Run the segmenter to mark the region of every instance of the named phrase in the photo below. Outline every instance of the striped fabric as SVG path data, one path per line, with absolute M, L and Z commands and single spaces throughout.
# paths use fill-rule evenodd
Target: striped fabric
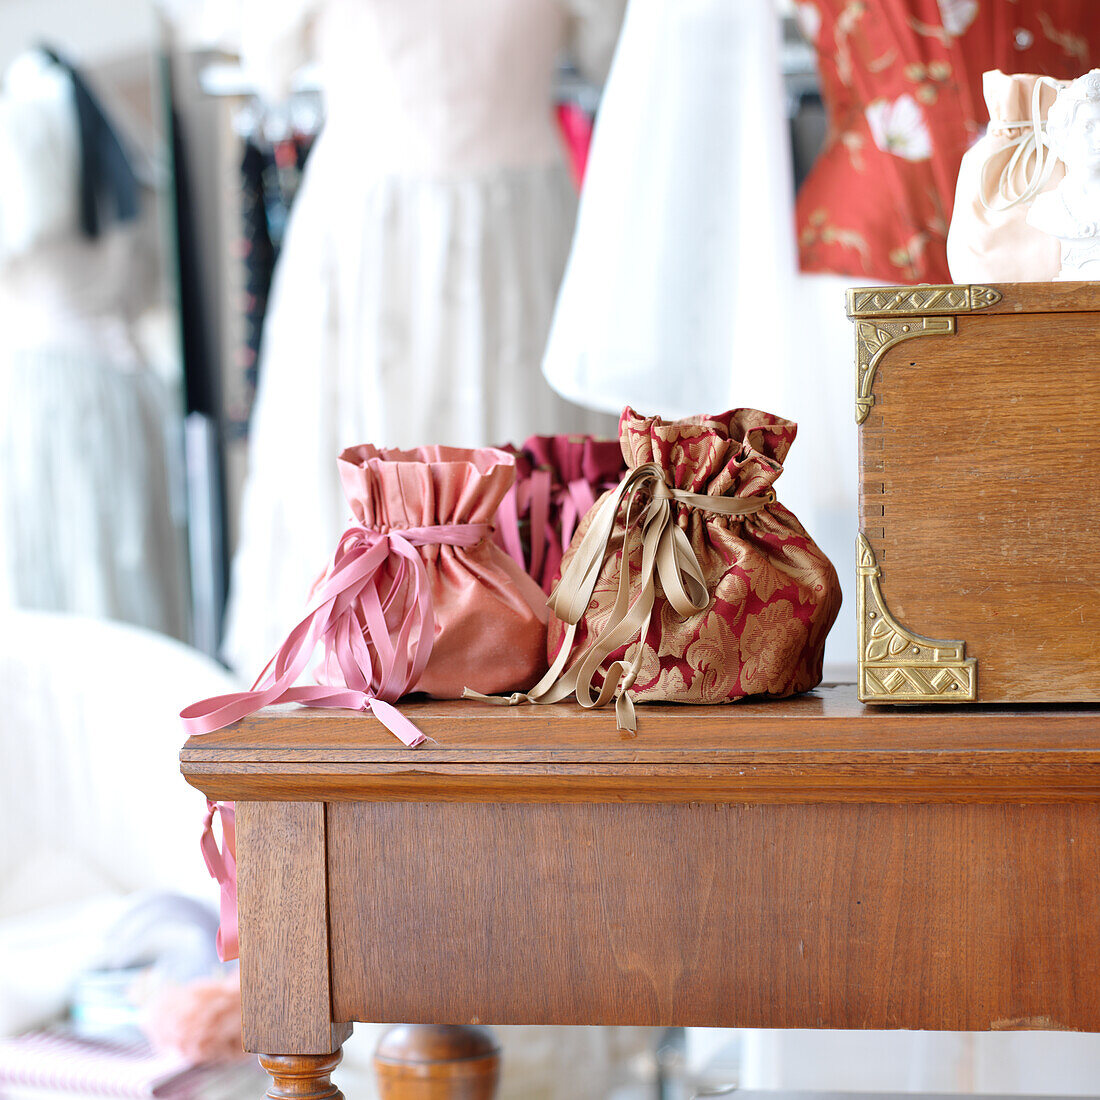
M 194 1067 L 178 1055 L 154 1053 L 144 1041 L 110 1042 L 84 1040 L 62 1030 L 40 1030 L 16 1037 L 0 1039 L 0 1098 L 15 1092 L 26 1097 L 28 1089 L 61 1091 L 88 1096 L 113 1097 L 158 1097 L 167 1100 L 187 1100 L 201 1095 L 203 1086 L 221 1071 L 216 1067 Z

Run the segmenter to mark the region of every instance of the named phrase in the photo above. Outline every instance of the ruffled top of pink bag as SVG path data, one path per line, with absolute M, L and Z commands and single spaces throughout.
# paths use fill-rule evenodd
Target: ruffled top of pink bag
M 755 409 L 737 409 L 715 416 L 698 416 L 670 422 L 657 417 L 645 417 L 627 406 L 620 419 L 620 441 L 624 457 L 631 469 L 653 461 L 663 469 L 671 485 L 679 489 L 703 494 L 750 496 L 767 490 L 783 472 L 782 463 L 796 435 L 797 424 Z
M 430 445 L 409 450 L 380 448 L 367 444 L 346 449 L 337 460 L 343 489 L 356 519 L 366 528 L 384 533 L 392 529 L 456 523 L 491 523 L 501 501 L 515 479 L 515 458 L 495 447 L 472 450 Z

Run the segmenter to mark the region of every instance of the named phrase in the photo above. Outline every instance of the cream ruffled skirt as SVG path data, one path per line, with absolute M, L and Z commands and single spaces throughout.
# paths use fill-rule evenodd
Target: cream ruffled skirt
M 311 585 L 326 564 L 349 515 L 336 474 L 336 457 L 344 447 L 365 442 L 402 448 L 431 443 L 468 446 L 523 440 L 529 434 L 583 431 L 614 435 L 614 419 L 580 410 L 552 393 L 539 367 L 575 218 L 575 196 L 565 171 L 557 164 L 435 179 L 388 177 L 365 183 L 344 171 L 340 148 L 321 137 L 305 176 L 276 273 L 264 335 L 238 546 L 233 566 L 223 654 L 244 679 L 254 678 L 302 612 Z

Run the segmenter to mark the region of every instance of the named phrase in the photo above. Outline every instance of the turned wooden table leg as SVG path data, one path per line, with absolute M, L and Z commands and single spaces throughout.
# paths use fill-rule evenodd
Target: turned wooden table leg
M 384 1100 L 491 1100 L 495 1096 L 500 1075 L 500 1049 L 498 1041 L 490 1029 L 476 1026 L 401 1025 L 392 1028 L 384 1034 L 377 1048 L 374 1061 L 380 1097 Z
M 330 1075 L 341 1060 L 341 1050 L 327 1055 L 259 1055 L 259 1061 L 272 1079 L 272 1084 L 266 1095 L 272 1100 L 344 1100 L 343 1093 L 330 1081 Z

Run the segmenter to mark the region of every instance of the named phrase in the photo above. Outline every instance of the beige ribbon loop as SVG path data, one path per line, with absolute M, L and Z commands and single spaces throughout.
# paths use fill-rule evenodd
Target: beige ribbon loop
M 629 472 L 617 488 L 605 497 L 549 600 L 550 608 L 568 626 L 556 659 L 543 679 L 526 694 L 518 693 L 508 697 L 489 697 L 466 689 L 462 696 L 502 705 L 558 702 L 573 694 L 585 708 L 598 708 L 615 699 L 618 728 L 635 731 L 636 716 L 630 691 L 639 673 L 643 650 L 641 643 L 629 665 L 620 659 L 610 665 L 596 684 L 602 665 L 611 653 L 647 637 L 656 598 L 656 580 L 675 611 L 684 618 L 706 609 L 711 599 L 701 568 L 688 539 L 676 520 L 674 503 L 722 515 L 744 517 L 773 504 L 776 495 L 770 490 L 761 497 L 739 498 L 691 493 L 668 485 L 661 467 L 649 462 Z M 566 667 L 573 650 L 578 625 L 591 603 L 600 572 L 612 546 L 615 522 L 626 501 L 621 562 L 615 600 L 607 623 L 567 672 Z M 638 594 L 631 603 L 632 575 L 629 540 L 640 527 L 642 546 Z
M 1046 133 L 1047 123 L 1041 116 L 1043 88 L 1050 88 L 1057 94 L 1067 82 L 1043 76 L 1038 78 L 1033 88 L 1031 119 L 990 121 L 989 132 L 1000 133 L 1011 130 L 1020 131 L 1015 137 L 1008 139 L 1004 148 L 991 155 L 982 166 L 979 182 L 979 197 L 984 209 L 994 213 L 1004 213 L 1016 206 L 1029 203 L 1047 186 L 1059 162 Z M 1011 150 L 1011 155 L 1001 168 L 995 193 L 988 198 L 989 171 L 994 158 Z

